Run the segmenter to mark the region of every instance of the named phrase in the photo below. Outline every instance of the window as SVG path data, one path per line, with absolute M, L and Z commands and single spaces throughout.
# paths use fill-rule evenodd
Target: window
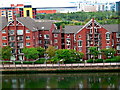
M 120 44 L 118 45 L 117 46 L 117 50 L 120 50 Z
M 55 38 L 54 43 L 57 43 L 59 41 L 56 39 Z
M 111 41 L 107 41 L 107 44 L 111 43 L 109 42 Z
M 91 28 L 90 31 L 91 35 L 93 32 Z
M 4 36 L 3 35 L 2 40 L 6 40 L 7 38 L 8 37 Z
M 47 33 L 45 36 L 44 34 L 44 39 L 49 39 L 49 35 Z
M 2 43 L 3 46 L 6 46 L 8 44 L 6 43 Z
M 9 47 L 15 47 L 15 43 L 13 42 L 12 41 L 9 45 L 11 46 Z
M 23 30 L 17 30 L 17 35 L 23 35 Z
M 9 18 L 9 20 L 12 20 L 12 18 Z
M 45 44 L 49 44 L 50 43 L 49 40 L 45 40 L 44 43 Z
M 81 35 L 79 35 L 78 38 L 81 38 Z
M 54 34 L 54 37 L 58 37 L 58 34 Z
M 10 15 L 12 15 L 12 13 L 7 14 Z
M 109 40 L 110 38 L 110 33 L 108 31 L 106 34 L 106 40 Z
M 94 32 L 97 33 L 97 28 L 94 28 Z
M 80 39 L 78 42 L 78 47 L 81 47 L 82 45 L 82 41 Z
M 9 34 L 12 35 L 14 34 L 14 30 L 9 30 Z
M 27 16 L 30 16 L 30 12 L 31 11 L 27 10 L 26 11 Z
M 106 49 L 109 49 L 110 47 L 111 46 L 106 46 Z
M 26 36 L 26 40 L 30 40 L 30 36 Z
M 23 41 L 23 36 L 18 36 L 17 39 L 19 41 Z
M 55 46 L 55 49 L 58 49 L 58 46 Z
M 66 41 L 67 45 L 70 45 L 70 38 L 67 38 Z
M 70 34 L 67 34 L 67 37 L 70 37 Z
M 23 43 L 21 42 L 19 43 L 18 44 L 18 48 L 23 48 Z
M 9 39 L 10 41 L 14 41 L 14 36 L 10 36 Z
M 116 52 L 118 53 L 119 54 L 120 54 L 120 50 Z
M 30 43 L 26 43 L 26 46 L 30 46 Z
M 39 40 L 39 44 L 42 44 L 42 40 Z
M 40 34 L 40 37 L 42 37 L 42 34 Z
M 79 48 L 80 53 L 82 50 L 82 48 Z M 89 52 L 89 51 L 88 50 L 88 52 Z
M 30 30 L 26 30 L 26 33 L 30 33 Z
M 70 46 L 67 46 L 67 49 L 70 49 Z
M 120 42 L 120 39 L 117 39 L 117 42 Z
M 14 48 L 11 52 L 11 53 L 15 53 L 15 49 Z
M 2 30 L 2 33 L 6 33 L 6 30 Z
M 18 53 L 21 54 L 22 53 L 22 49 L 18 49 Z
M 11 12 L 13 11 L 9 11 L 7 12 Z
M 120 38 L 120 33 L 116 33 L 116 37 L 119 38 Z

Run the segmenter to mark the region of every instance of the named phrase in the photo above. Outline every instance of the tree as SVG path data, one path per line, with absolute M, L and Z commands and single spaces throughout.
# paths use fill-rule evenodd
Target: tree
M 41 47 L 38 47 L 36 48 L 39 53 L 39 55 L 38 53 L 39 57 L 44 55 L 45 51 L 45 49 Z
M 83 58 L 84 54 L 81 52 L 75 51 L 77 50 L 69 49 L 71 50 L 65 49 L 60 49 L 55 52 L 55 57 L 51 60 L 56 61 L 61 61 L 65 62 L 63 61 L 69 62 L 74 61 L 78 61 Z
M 10 46 L 6 46 L 1 49 L 2 53 L 2 59 L 6 59 L 10 60 L 10 58 L 12 55 L 11 50 L 12 52 L 12 48 Z
M 28 59 L 37 59 L 39 57 L 39 53 L 36 48 L 32 47 L 34 48 L 25 48 L 27 47 L 23 48 L 23 50 L 22 50 L 24 54 L 24 56 Z
M 116 52 L 116 50 L 112 48 L 107 48 L 109 49 L 103 48 L 105 49 L 101 49 L 102 55 L 103 55 L 107 58 L 112 57 L 110 58 L 114 57 L 114 55 Z
M 81 52 L 71 49 L 69 51 L 71 56 L 70 57 L 71 60 L 74 61 L 78 61 L 84 57 L 84 54 Z
M 71 56 L 70 57 L 70 53 L 68 49 L 60 49 L 56 51 L 55 54 L 55 58 L 54 56 L 55 60 L 55 61 L 59 61 L 62 60 L 63 62 L 69 60 Z
M 46 50 L 46 52 L 51 59 L 53 56 L 55 56 L 55 51 L 56 51 L 55 47 L 51 46 L 50 44 Z
M 93 55 L 93 63 L 94 61 L 96 56 L 98 56 L 99 52 L 97 49 L 97 47 L 90 47 L 89 50 L 90 51 L 89 54 Z

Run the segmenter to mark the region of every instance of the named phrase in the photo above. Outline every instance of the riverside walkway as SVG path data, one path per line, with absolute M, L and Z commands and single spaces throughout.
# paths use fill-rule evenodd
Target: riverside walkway
M 120 70 L 120 63 L 79 63 L 75 64 L 1 64 L 0 67 L 0 71 L 49 71 L 64 70 Z

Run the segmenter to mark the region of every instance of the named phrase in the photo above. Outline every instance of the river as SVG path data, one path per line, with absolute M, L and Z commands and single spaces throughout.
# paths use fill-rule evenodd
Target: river
M 61 73 L 60 75 L 60 73 L 46 74 L 48 73 L 44 74 L 43 73 L 41 74 L 2 74 L 0 75 L 2 79 L 2 88 L 113 88 L 120 89 L 120 77 L 119 79 L 120 73 L 116 72 L 118 73 L 64 73 L 66 74 Z

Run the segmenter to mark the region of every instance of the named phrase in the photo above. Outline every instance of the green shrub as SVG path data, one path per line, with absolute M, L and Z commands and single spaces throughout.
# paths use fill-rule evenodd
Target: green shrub
M 120 62 L 120 56 L 115 56 L 117 57 L 114 57 L 116 61 L 116 62 Z
M 23 64 L 32 64 L 34 62 L 32 61 L 23 61 Z
M 93 63 L 93 59 L 89 59 L 88 61 L 87 59 L 87 63 Z
M 95 63 L 103 63 L 103 59 L 97 59 L 96 58 Z
M 42 58 L 34 62 L 36 64 L 43 64 L 45 62 L 45 58 Z
M 120 60 L 118 56 L 115 57 L 110 59 L 106 59 L 105 62 L 120 62 Z
M 15 64 L 21 64 L 21 61 L 14 61 Z

